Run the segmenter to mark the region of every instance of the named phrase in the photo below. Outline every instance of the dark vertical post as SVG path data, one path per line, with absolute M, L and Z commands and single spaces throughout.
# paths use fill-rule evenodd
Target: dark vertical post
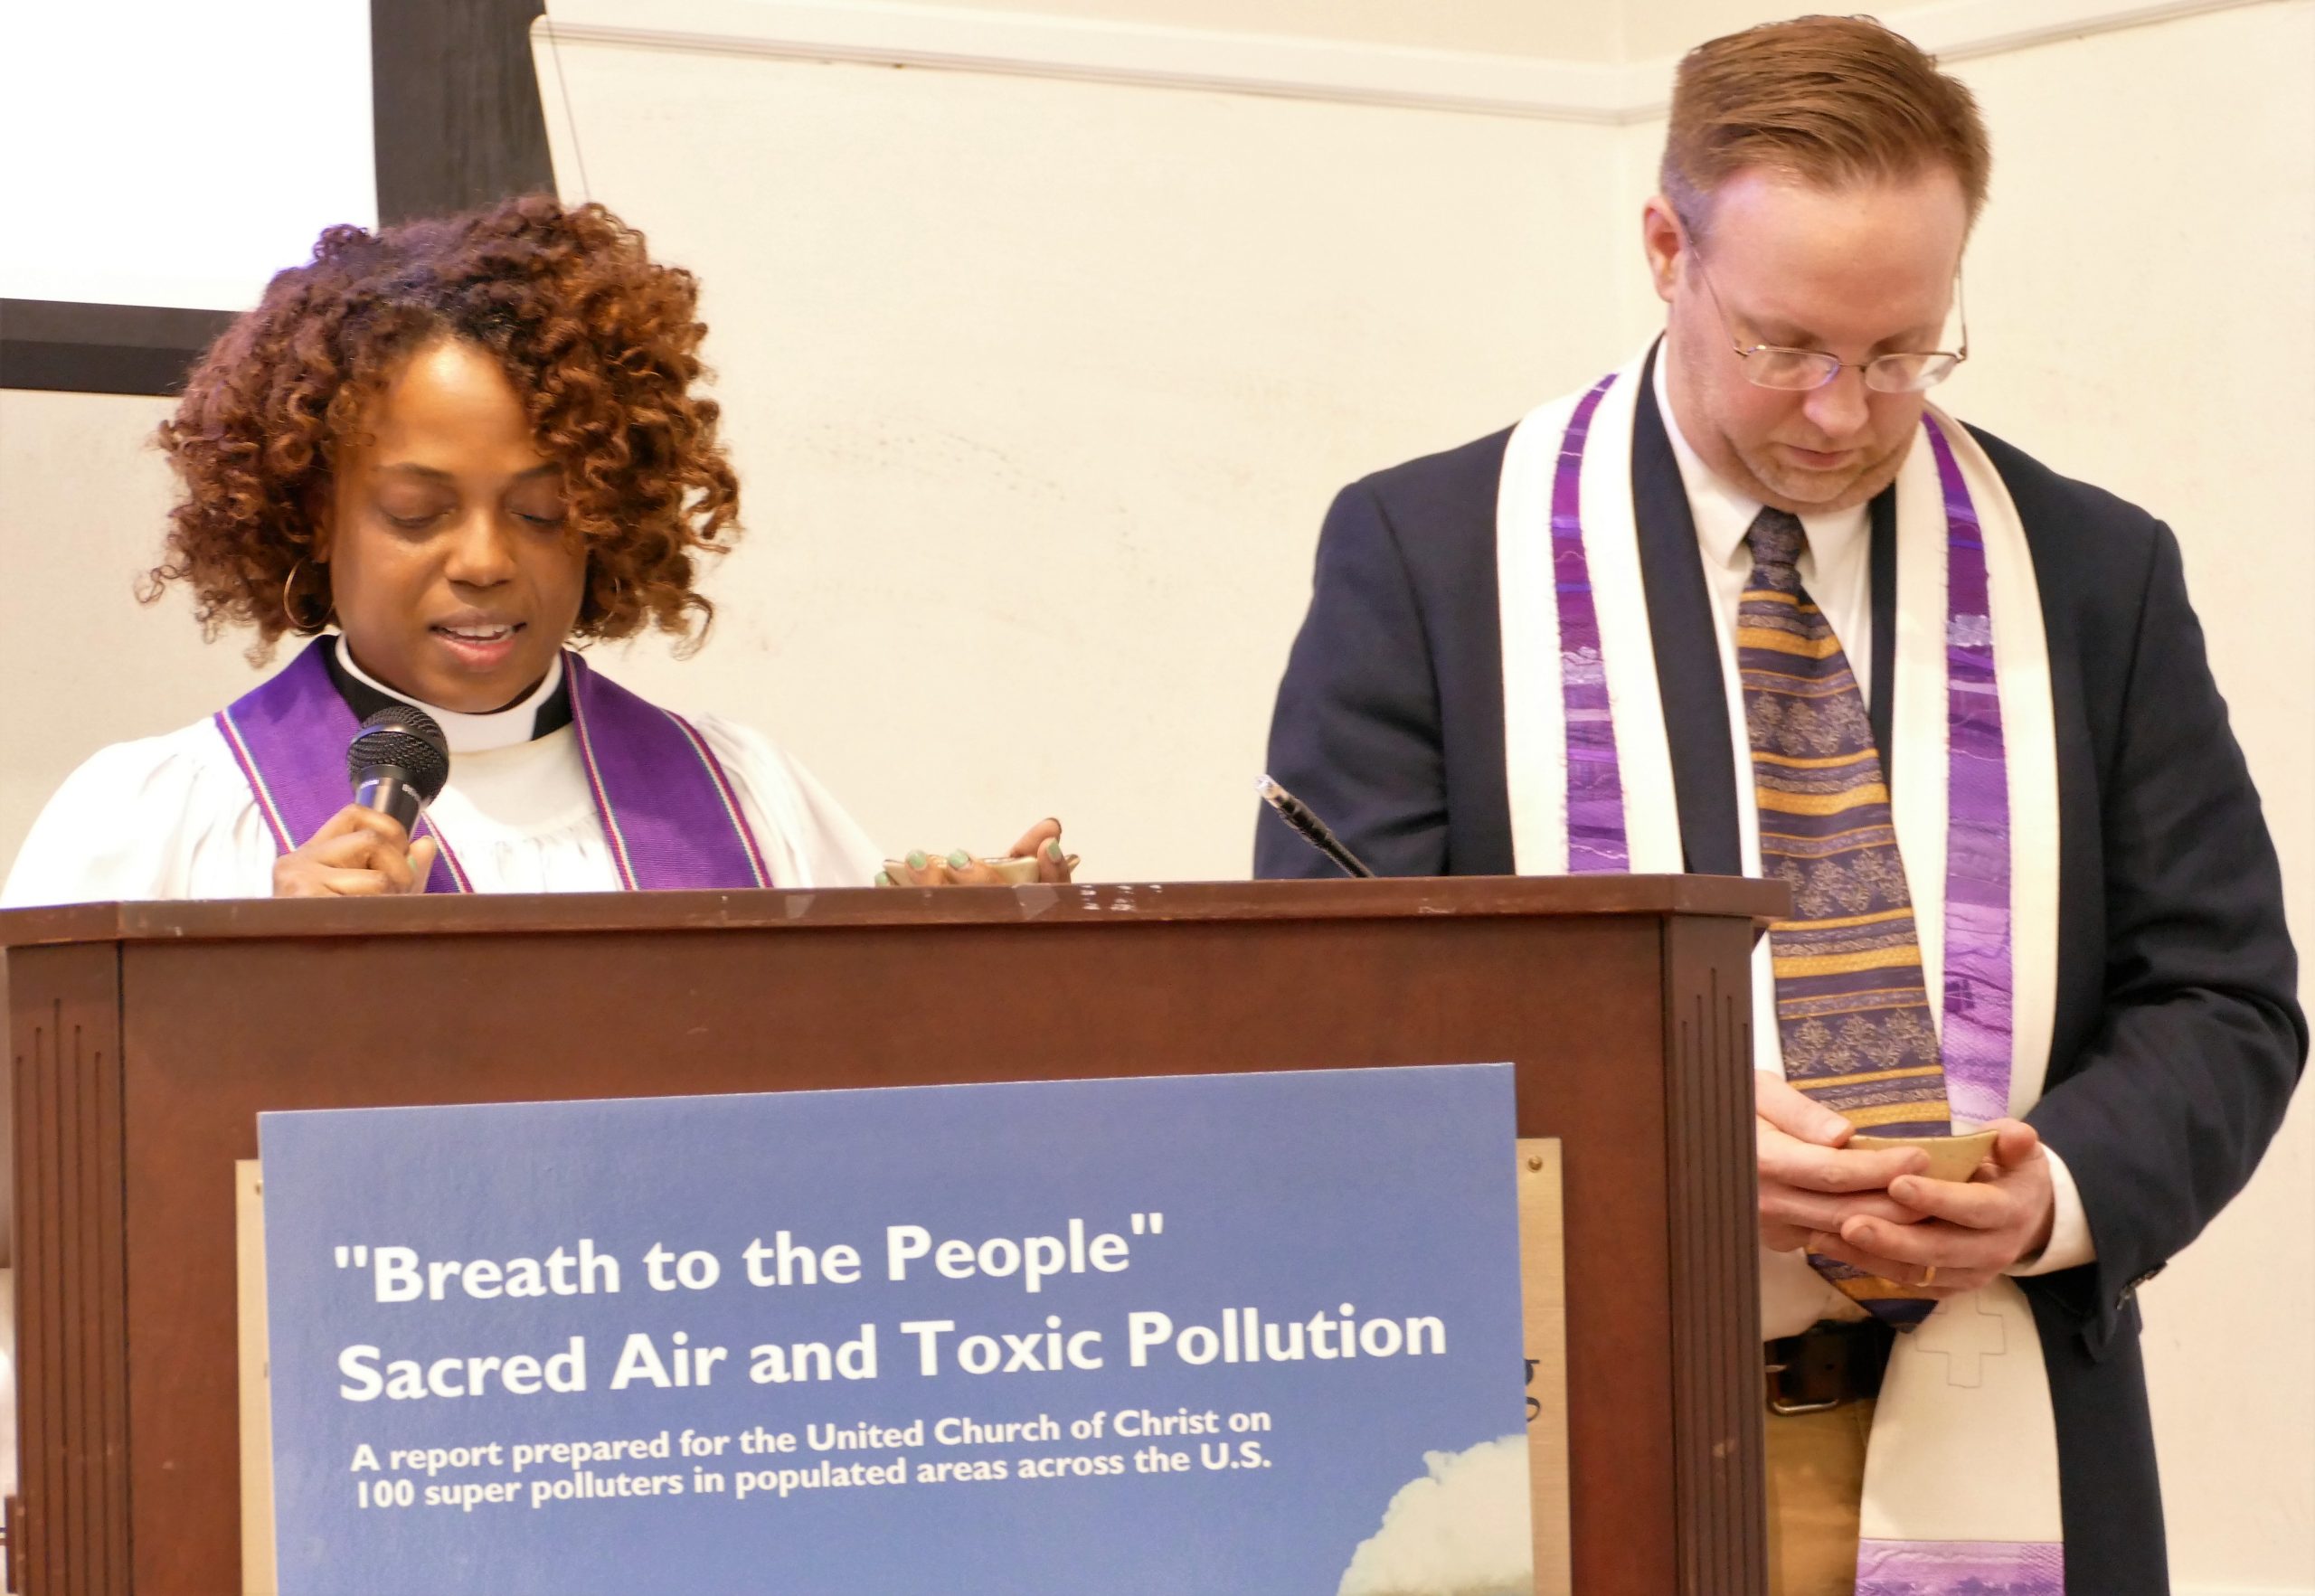
M 543 112 L 529 46 L 529 25 L 543 10 L 543 0 L 373 0 L 371 14 L 374 159 L 381 224 L 460 210 L 519 194 L 552 188 L 553 177 Z

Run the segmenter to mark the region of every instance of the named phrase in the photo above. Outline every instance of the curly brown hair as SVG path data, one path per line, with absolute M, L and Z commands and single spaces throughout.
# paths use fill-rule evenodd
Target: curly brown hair
M 619 638 L 651 626 L 696 642 L 713 609 L 693 587 L 697 554 L 723 553 L 737 535 L 737 480 L 715 435 L 720 406 L 688 391 L 703 373 L 695 278 L 647 258 L 643 237 L 598 203 L 567 209 L 551 196 L 530 195 L 446 218 L 416 221 L 371 232 L 345 224 L 324 231 L 308 263 L 276 274 L 257 307 L 236 320 L 202 358 L 157 441 L 182 483 L 162 562 L 148 573 L 140 595 L 150 602 L 173 581 L 189 583 L 206 634 L 232 624 L 256 628 L 260 656 L 286 632 L 315 634 L 327 623 L 327 574 L 306 562 L 329 496 L 331 469 L 372 400 L 411 353 L 446 335 L 495 354 L 524 401 L 539 449 L 562 470 L 569 531 L 588 551 L 586 590 L 573 636 Z

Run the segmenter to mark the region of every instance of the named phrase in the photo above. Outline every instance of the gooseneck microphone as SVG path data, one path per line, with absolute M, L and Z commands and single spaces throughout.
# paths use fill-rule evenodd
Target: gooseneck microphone
M 392 816 L 410 833 L 424 810 L 439 794 L 450 770 L 446 739 L 434 718 L 412 705 L 396 704 L 371 713 L 348 748 L 347 769 L 355 804 Z
M 1258 779 L 1257 792 L 1298 834 L 1349 875 L 1357 878 L 1373 878 L 1376 873 L 1339 841 L 1333 832 L 1303 803 L 1266 773 Z

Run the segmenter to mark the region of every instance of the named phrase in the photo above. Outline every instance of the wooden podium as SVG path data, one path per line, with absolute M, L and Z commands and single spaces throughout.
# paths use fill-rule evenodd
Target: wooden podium
M 1572 1571 L 1581 1596 L 1761 1596 L 1764 1575 L 1748 966 L 1757 925 L 1785 906 L 1781 885 L 1722 878 L 1587 877 L 86 905 L 0 914 L 9 1042 L 20 1468 L 6 1548 L 15 1590 L 43 1596 L 229 1596 L 240 1584 L 234 1161 L 256 1157 L 260 1110 L 1511 1060 L 1517 1067 L 1518 1134 L 1562 1140 Z

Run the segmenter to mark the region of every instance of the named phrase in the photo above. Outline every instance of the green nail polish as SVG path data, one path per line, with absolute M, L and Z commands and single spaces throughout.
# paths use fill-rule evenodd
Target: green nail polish
M 892 877 L 888 871 L 879 870 L 874 879 L 874 885 L 881 887 L 889 887 L 894 884 Z
M 1045 857 L 1052 862 L 1057 864 L 1062 863 L 1063 855 L 1057 839 L 1049 839 L 1044 845 Z
M 959 849 L 952 852 L 948 857 L 948 864 L 953 868 L 960 870 L 968 867 L 971 862 L 970 857 L 964 850 Z
M 907 857 L 907 863 L 912 870 L 921 870 L 927 866 L 927 855 L 921 850 L 911 851 Z

